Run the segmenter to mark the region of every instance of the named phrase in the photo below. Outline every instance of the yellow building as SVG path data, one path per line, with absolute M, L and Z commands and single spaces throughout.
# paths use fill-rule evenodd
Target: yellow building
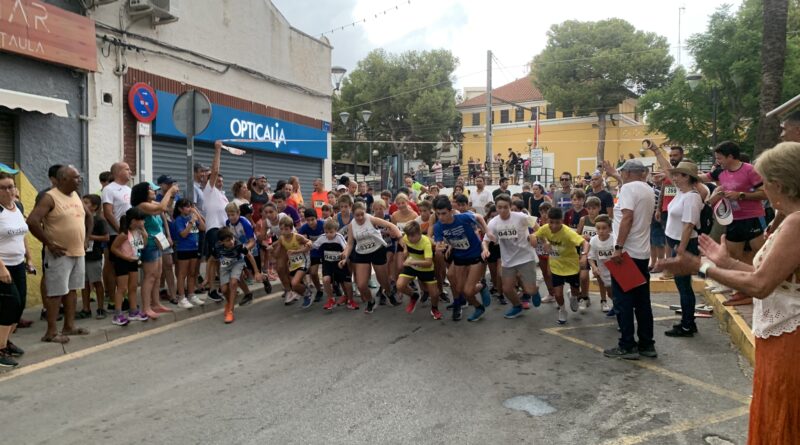
M 535 140 L 535 113 L 538 109 L 540 121 L 539 147 L 543 149 L 545 169 L 553 169 L 556 176 L 565 171 L 582 175 L 597 168 L 596 156 L 598 136 L 598 119 L 594 113 L 586 113 L 582 116 L 567 116 L 550 105 L 527 76 L 493 90 L 492 121 L 492 155 L 501 154 L 504 161 L 508 159 L 509 147 L 526 157 L 529 152 L 528 141 Z M 648 138 L 660 144 L 664 139 L 663 135 L 648 135 L 646 126 L 636 111 L 636 100 L 628 99 L 609 112 L 606 122 L 605 158 L 613 163 L 617 162 L 620 156 L 633 155 L 638 158 L 642 139 Z M 456 107 L 462 114 L 462 164 L 466 164 L 470 157 L 483 162 L 486 156 L 486 93 L 464 101 Z

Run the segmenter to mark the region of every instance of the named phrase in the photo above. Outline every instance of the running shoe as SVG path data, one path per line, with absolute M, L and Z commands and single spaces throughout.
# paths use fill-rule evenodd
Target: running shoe
M 447 303 L 451 302 L 449 296 L 446 291 L 442 291 L 442 292 L 440 295 L 440 301 Z
M 378 293 L 377 295 L 379 302 L 378 304 L 382 306 L 385 306 L 387 303 L 387 297 L 383 292 L 381 288 Z
M 11 355 L 7 353 L 5 349 L 0 350 L 0 368 L 12 368 L 17 367 L 19 363 L 11 357 Z
M 455 321 L 460 321 L 462 316 L 462 308 L 460 304 L 458 304 L 454 303 L 452 307 L 452 320 Z
M 424 291 L 420 299 L 420 302 L 423 303 L 427 302 L 429 299 L 429 293 L 426 291 Z
M 269 294 L 273 292 L 273 287 L 271 282 L 267 279 L 266 279 L 261 283 L 263 283 L 264 289 L 267 294 Z
M 606 313 L 610 311 L 611 309 L 607 301 L 606 300 L 602 300 L 601 303 L 601 311 Z
M 693 337 L 694 333 L 692 329 L 686 329 L 679 325 L 678 326 L 674 326 L 669 330 L 664 333 L 667 337 Z
M 610 318 L 618 316 L 617 315 L 617 314 L 613 307 L 608 311 L 606 312 L 606 316 Z
M 242 298 L 239 303 L 239 306 L 245 306 L 253 302 L 254 297 L 252 292 L 250 292 L 245 294 Z
M 125 315 L 120 313 L 121 314 L 114 315 L 112 319 L 112 324 L 119 326 L 125 326 L 129 324 L 129 320 Z
M 419 297 L 416 293 L 410 299 L 405 309 L 405 311 L 409 314 L 413 313 L 416 307 Z
M 690 329 L 692 333 L 698 333 L 697 325 L 695 324 L 693 324 L 693 325 Z M 680 323 L 673 324 L 672 327 L 674 328 L 678 328 L 682 327 L 682 323 L 678 322 Z
M 526 296 L 523 295 L 523 298 L 520 299 L 520 306 L 525 310 L 529 310 L 531 306 L 529 299 L 525 298 Z
M 570 308 L 573 312 L 577 312 L 579 308 L 578 297 L 571 294 L 569 298 L 570 302 Z
M 312 305 L 312 299 L 309 295 L 305 295 L 303 298 L 303 301 L 301 307 L 303 309 L 307 309 L 311 307 Z
M 98 308 L 96 312 L 96 317 L 94 317 L 98 320 L 107 318 L 108 313 L 105 309 L 99 308 Z
M 316 303 L 321 301 L 324 296 L 324 294 L 322 290 L 317 290 L 316 294 L 314 298 L 314 302 Z
M 349 300 L 347 304 L 347 309 L 354 310 L 358 310 L 359 308 L 359 304 L 354 300 Z
M 519 317 L 522 313 L 523 312 L 523 308 L 520 304 L 519 306 L 514 306 L 508 311 L 504 314 L 504 318 L 511 319 Z
M 650 358 L 657 358 L 658 356 L 657 352 L 653 344 L 648 347 L 638 347 L 638 351 L 639 355 Z
M 534 307 L 538 307 L 541 305 L 542 301 L 542 299 L 540 293 L 537 291 L 532 297 L 532 303 Z
M 18 357 L 22 356 L 26 352 L 19 347 L 13 343 L 9 340 L 7 340 L 7 345 L 5 349 L 5 350 L 10 356 L 14 357 Z
M 628 350 L 618 347 L 607 349 L 603 351 L 604 356 L 610 358 L 619 358 L 629 360 L 638 360 L 640 357 L 639 351 L 632 349 Z
M 547 304 L 556 302 L 555 301 L 555 298 L 551 295 L 549 295 L 541 299 L 542 304 L 543 303 L 547 303 Z
M 338 306 L 342 306 L 348 304 L 348 299 L 345 295 L 341 296 L 340 297 L 336 302 L 337 307 Z
M 589 305 L 589 301 L 588 298 L 583 298 L 579 300 L 579 309 L 581 313 L 584 313 L 587 309 Z
M 205 302 L 199 297 L 200 296 L 194 295 L 188 299 L 191 304 L 195 306 L 201 306 L 205 304 Z
M 332 311 L 332 309 L 336 306 L 336 302 L 334 298 L 329 298 L 326 302 L 323 307 L 324 310 L 328 311 Z
M 75 319 L 84 319 L 91 318 L 92 314 L 91 310 L 79 310 L 75 315 Z
M 190 309 L 194 308 L 194 305 L 185 297 L 179 301 L 178 306 L 179 308 L 186 309 Z
M 434 307 L 434 308 L 431 309 L 430 313 L 434 320 L 441 320 L 442 318 L 442 314 L 439 310 L 439 309 Z
M 213 289 L 208 292 L 208 298 L 213 301 L 217 303 L 219 303 L 223 301 L 224 300 L 223 296 L 219 293 L 218 289 Z
M 285 295 L 284 304 L 286 305 L 290 305 L 294 303 L 298 300 L 299 296 L 295 292 L 291 291 L 288 291 Z
M 224 323 L 227 324 L 234 322 L 234 315 L 232 310 L 228 311 L 227 309 L 225 312 L 224 319 Z
M 133 310 L 135 311 L 130 311 L 129 310 L 127 319 L 134 321 L 141 321 L 143 322 L 148 320 L 152 317 L 150 317 L 144 312 L 137 310 Z
M 364 312 L 368 314 L 370 314 L 374 312 L 375 303 L 375 299 L 374 298 L 367 302 L 367 304 Z
M 395 293 L 393 293 L 388 296 L 388 300 L 391 305 L 395 307 L 400 305 L 402 304 L 396 297 Z
M 485 307 L 489 307 L 491 303 L 491 295 L 489 291 L 488 286 L 485 281 L 484 279 L 482 282 L 482 287 L 480 292 L 482 301 L 482 305 Z
M 479 306 L 474 309 L 474 310 L 472 314 L 468 317 L 467 321 L 470 322 L 474 322 L 480 320 L 483 316 L 485 312 L 485 308 L 483 306 Z
M 498 296 L 498 303 L 501 305 L 507 305 L 508 303 L 507 299 L 506 299 L 502 294 Z
M 558 308 L 558 324 L 562 325 L 567 323 L 567 312 L 563 305 Z

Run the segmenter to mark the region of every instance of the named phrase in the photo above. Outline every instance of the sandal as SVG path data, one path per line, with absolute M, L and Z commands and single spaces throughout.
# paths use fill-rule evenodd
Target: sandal
M 45 335 L 45 336 L 41 338 L 41 342 L 46 342 L 64 344 L 69 342 L 70 341 L 69 337 L 66 336 L 62 334 L 56 334 L 56 335 L 49 337 Z
M 20 319 L 17 325 L 17 327 L 22 328 L 29 328 L 33 323 L 33 321 L 24 319 Z
M 62 330 L 62 334 L 67 336 L 71 336 L 88 335 L 89 333 L 90 332 L 86 329 L 82 328 L 76 328 L 76 329 L 69 331 Z

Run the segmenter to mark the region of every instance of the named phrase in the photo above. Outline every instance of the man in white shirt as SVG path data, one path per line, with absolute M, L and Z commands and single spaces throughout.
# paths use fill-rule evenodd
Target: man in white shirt
M 102 204 L 102 214 L 108 225 L 112 242 L 119 229 L 120 218 L 131 208 L 130 200 L 131 190 L 129 184 L 132 174 L 128 164 L 124 162 L 117 162 L 112 165 L 110 169 L 113 181 L 105 186 L 102 192 L 101 198 Z M 113 265 L 110 259 L 110 247 L 111 243 L 108 242 L 104 254 L 105 261 L 103 267 L 103 274 L 106 296 L 109 297 L 114 295 L 116 288 L 116 282 Z
M 204 215 L 206 224 L 205 245 L 204 254 L 210 258 L 212 250 L 218 241 L 218 235 L 219 229 L 225 226 L 227 219 L 227 215 L 225 211 L 225 207 L 228 203 L 228 199 L 222 191 L 223 185 L 223 177 L 220 173 L 220 160 L 221 156 L 222 142 L 218 141 L 215 144 L 215 152 L 207 182 L 203 190 L 203 198 L 205 209 Z M 207 280 L 205 284 L 209 286 L 213 285 L 216 272 L 216 263 L 209 260 L 207 268 Z M 209 298 L 215 301 L 222 301 L 222 297 L 215 289 L 209 292 Z
M 479 176 L 480 177 L 475 178 L 476 190 L 475 192 L 471 194 L 472 205 L 476 212 L 482 216 L 485 216 L 485 205 L 493 201 L 492 193 L 485 189 L 485 182 L 484 178 Z
M 610 261 L 621 262 L 623 252 L 627 253 L 632 259 L 640 273 L 645 277 L 645 283 L 624 293 L 618 282 L 612 277 L 612 289 L 621 335 L 618 346 L 604 351 L 606 357 L 634 360 L 639 359 L 640 355 L 653 358 L 657 357 L 653 337 L 653 317 L 650 299 L 649 276 L 648 266 L 650 257 L 650 225 L 655 206 L 655 195 L 653 189 L 645 181 L 649 170 L 639 160 L 630 159 L 620 168 L 619 175 L 607 160 L 604 165 L 608 175 L 616 178 L 623 184 L 618 193 L 618 202 L 614 209 L 613 228 L 616 238 L 613 254 Z M 635 329 L 634 316 L 638 325 L 638 344 L 634 336 Z

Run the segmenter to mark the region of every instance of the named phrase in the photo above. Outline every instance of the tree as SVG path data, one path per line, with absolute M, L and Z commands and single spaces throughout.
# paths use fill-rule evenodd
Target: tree
M 598 121 L 597 160 L 601 163 L 605 158 L 606 117 L 609 111 L 628 98 L 635 97 L 651 89 L 661 87 L 667 79 L 672 59 L 666 39 L 653 33 L 636 30 L 632 25 L 623 20 L 615 18 L 597 22 L 568 21 L 551 27 L 548 33 L 547 47 L 532 61 L 532 80 L 552 106 L 561 111 L 579 115 L 596 114 Z
M 787 41 L 788 0 L 764 0 L 763 7 L 763 31 L 761 49 L 761 69 L 760 110 L 760 119 L 756 135 L 755 154 L 776 145 L 780 137 L 780 128 L 778 118 L 774 116 L 768 119 L 765 114 L 780 105 L 781 101 Z
M 347 128 L 340 123 L 339 112 L 348 111 L 352 117 L 366 108 L 372 112 L 364 133 L 370 140 L 388 141 L 372 147 L 384 155 L 400 153 L 431 161 L 435 154 L 435 144 L 418 142 L 450 141 L 460 133 L 460 116 L 455 107 L 455 91 L 453 87 L 453 74 L 459 61 L 448 50 L 410 51 L 395 56 L 379 49 L 369 53 L 348 76 L 343 82 L 340 96 L 335 98 L 333 106 L 334 134 L 337 139 L 353 139 L 352 123 L 348 122 Z M 352 145 L 333 142 L 333 155 L 335 160 L 352 151 Z M 360 161 L 368 158 L 368 151 L 358 149 Z

